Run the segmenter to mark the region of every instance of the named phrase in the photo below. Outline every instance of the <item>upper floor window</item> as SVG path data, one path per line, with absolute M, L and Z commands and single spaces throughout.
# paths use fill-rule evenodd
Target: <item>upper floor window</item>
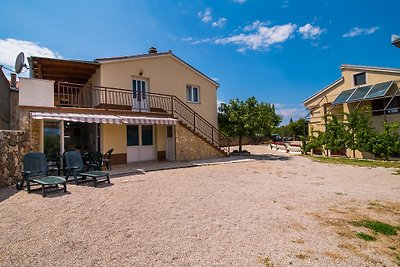
M 188 85 L 186 87 L 186 94 L 187 98 L 186 98 L 188 102 L 189 102 L 199 103 L 199 88 L 198 86 Z
M 364 71 L 363 73 L 359 73 L 354 75 L 354 85 L 356 86 L 366 84 L 366 74 Z

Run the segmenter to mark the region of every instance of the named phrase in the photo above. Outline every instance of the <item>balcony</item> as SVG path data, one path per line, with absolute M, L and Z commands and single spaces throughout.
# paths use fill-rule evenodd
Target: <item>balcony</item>
M 166 112 L 170 113 L 172 109 L 173 96 L 138 91 L 134 92 L 129 89 L 118 88 L 98 86 L 93 86 L 78 84 L 57 82 L 59 83 L 55 83 L 54 96 L 54 107 L 61 107 L 86 108 L 93 108 L 119 110 L 126 110 L 140 112 Z

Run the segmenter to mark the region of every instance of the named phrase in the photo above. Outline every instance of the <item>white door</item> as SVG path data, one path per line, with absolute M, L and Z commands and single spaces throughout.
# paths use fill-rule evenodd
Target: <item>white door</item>
M 138 79 L 133 79 L 132 82 L 133 100 L 133 104 L 132 109 L 135 111 L 147 111 L 149 110 L 148 99 L 148 85 L 146 80 Z
M 166 129 L 166 160 L 171 161 L 175 161 L 175 151 L 174 134 L 174 130 L 173 126 L 167 126 Z
M 156 159 L 155 154 L 154 136 L 153 125 L 127 125 L 127 163 L 134 162 L 147 161 Z

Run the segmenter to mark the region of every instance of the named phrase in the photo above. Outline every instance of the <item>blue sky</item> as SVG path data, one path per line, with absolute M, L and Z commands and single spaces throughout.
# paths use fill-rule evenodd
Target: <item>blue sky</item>
M 306 115 L 302 102 L 308 97 L 340 77 L 339 65 L 348 64 L 393 67 L 400 67 L 400 50 L 390 44 L 390 34 L 400 34 L 399 21 L 400 1 L 391 0 L 377 1 L 368 0 L 364 1 L 284 0 L 257 1 L 253 0 L 189 1 L 146 0 L 124 1 L 120 0 L 104 1 L 73 0 L 69 1 L 5 1 L 1 4 L 2 22 L 0 29 L 0 64 L 11 66 L 19 50 L 27 54 L 72 59 L 92 60 L 96 58 L 147 53 L 149 46 L 155 46 L 160 51 L 172 50 L 176 55 L 219 82 L 218 100 L 226 102 L 233 98 L 245 99 L 253 95 L 260 101 L 274 103 L 279 113 L 285 116 L 285 123 L 291 118 L 297 119 Z

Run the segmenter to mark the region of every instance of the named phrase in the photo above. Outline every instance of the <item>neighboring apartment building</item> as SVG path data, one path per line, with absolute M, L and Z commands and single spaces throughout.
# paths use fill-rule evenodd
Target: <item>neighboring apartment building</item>
M 132 162 L 154 160 L 162 160 L 181 161 L 226 156 L 226 149 L 218 145 L 219 135 L 217 120 L 217 89 L 220 85 L 170 52 L 158 53 L 155 48 L 151 48 L 148 54 L 122 57 L 100 58 L 93 61 L 83 61 L 30 57 L 29 61 L 31 78 L 20 78 L 19 87 L 20 129 L 31 131 L 31 142 L 34 150 L 43 151 L 48 155 L 57 155 L 69 150 L 94 151 L 106 152 L 110 149 L 114 149 L 112 158 L 113 164 L 122 164 Z
M 382 122 L 400 121 L 400 98 L 399 94 L 400 82 L 400 69 L 394 68 L 389 68 L 349 65 L 342 65 L 340 68 L 343 76 L 304 101 L 305 107 L 309 110 L 310 114 L 309 132 L 315 134 L 320 131 L 325 131 L 326 115 L 333 115 L 342 116 L 342 114 L 350 112 L 357 108 L 370 107 L 371 111 L 372 125 L 378 130 L 382 130 Z M 357 153 L 357 157 L 366 157 L 367 154 Z M 346 152 L 350 155 L 350 151 Z

